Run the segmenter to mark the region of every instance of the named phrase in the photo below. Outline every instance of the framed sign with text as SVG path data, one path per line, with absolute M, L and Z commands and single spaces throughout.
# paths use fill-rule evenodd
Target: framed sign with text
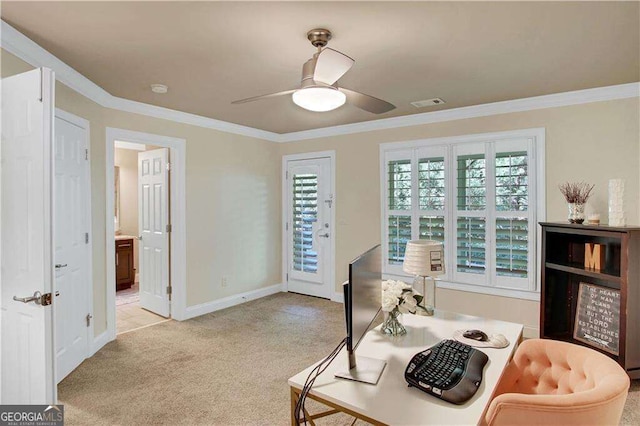
M 597 285 L 581 282 L 579 286 L 575 318 L 574 339 L 581 341 L 615 355 L 619 355 L 620 321 L 620 290 L 613 289 Z

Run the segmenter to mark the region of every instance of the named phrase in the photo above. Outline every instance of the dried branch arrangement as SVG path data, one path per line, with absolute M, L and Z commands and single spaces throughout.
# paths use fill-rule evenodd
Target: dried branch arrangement
M 567 182 L 558 186 L 566 201 L 569 203 L 585 204 L 587 201 L 595 185 L 592 185 L 584 182 L 580 182 L 574 183 Z

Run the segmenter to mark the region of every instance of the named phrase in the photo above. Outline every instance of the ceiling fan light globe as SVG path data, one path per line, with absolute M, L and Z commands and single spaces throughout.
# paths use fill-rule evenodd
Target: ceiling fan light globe
M 324 87 L 307 87 L 309 88 L 300 89 L 293 93 L 292 98 L 294 103 L 302 108 L 316 112 L 325 112 L 333 110 L 343 105 L 346 101 L 346 95 L 340 91 L 334 88 Z

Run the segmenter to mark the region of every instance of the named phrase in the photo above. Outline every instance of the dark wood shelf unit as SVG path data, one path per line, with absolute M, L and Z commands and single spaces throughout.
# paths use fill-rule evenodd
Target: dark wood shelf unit
M 606 272 L 600 272 L 592 270 L 585 269 L 584 267 L 580 267 L 579 264 L 568 265 L 558 264 L 559 263 L 546 262 L 545 264 L 547 268 L 583 276 L 594 278 L 599 280 L 603 280 L 618 284 L 617 286 L 611 286 L 618 289 L 621 287 L 619 285 L 622 281 L 620 276 L 612 275 Z
M 616 360 L 627 372 L 631 378 L 640 378 L 640 227 L 618 227 L 542 222 L 542 248 L 540 326 L 540 337 L 565 341 L 590 347 L 603 353 Z M 617 355 L 574 338 L 574 333 L 576 326 L 576 316 L 580 283 L 585 283 L 620 292 L 619 341 L 619 350 Z M 600 271 L 584 267 L 585 247 L 587 243 L 601 244 L 605 253 L 605 263 Z M 584 315 L 585 310 L 579 311 Z M 597 290 L 605 292 L 609 290 Z

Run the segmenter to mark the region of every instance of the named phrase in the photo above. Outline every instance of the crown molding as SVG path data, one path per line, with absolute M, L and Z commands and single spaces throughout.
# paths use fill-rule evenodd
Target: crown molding
M 244 136 L 280 143 L 302 141 L 312 139 L 397 128 L 464 119 L 558 107 L 613 100 L 640 97 L 640 82 L 567 92 L 499 102 L 390 118 L 281 134 L 152 105 L 113 96 L 15 29 L 5 22 L 1 20 L 0 35 L 0 47 L 35 67 L 47 67 L 54 71 L 57 80 L 86 97 L 104 107 L 148 116 Z
M 169 109 L 113 96 L 90 80 L 2 20 L 0 28 L 0 47 L 35 67 L 46 67 L 53 70 L 57 80 L 84 96 L 104 107 L 144 115 L 221 131 L 275 142 L 279 140 L 279 134 L 197 115 Z
M 293 142 L 311 139 L 345 135 L 357 133 L 450 121 L 534 110 L 629 98 L 640 97 L 640 83 L 630 83 L 626 84 L 581 90 L 492 103 L 411 115 L 374 120 L 365 122 L 280 134 L 279 142 Z

